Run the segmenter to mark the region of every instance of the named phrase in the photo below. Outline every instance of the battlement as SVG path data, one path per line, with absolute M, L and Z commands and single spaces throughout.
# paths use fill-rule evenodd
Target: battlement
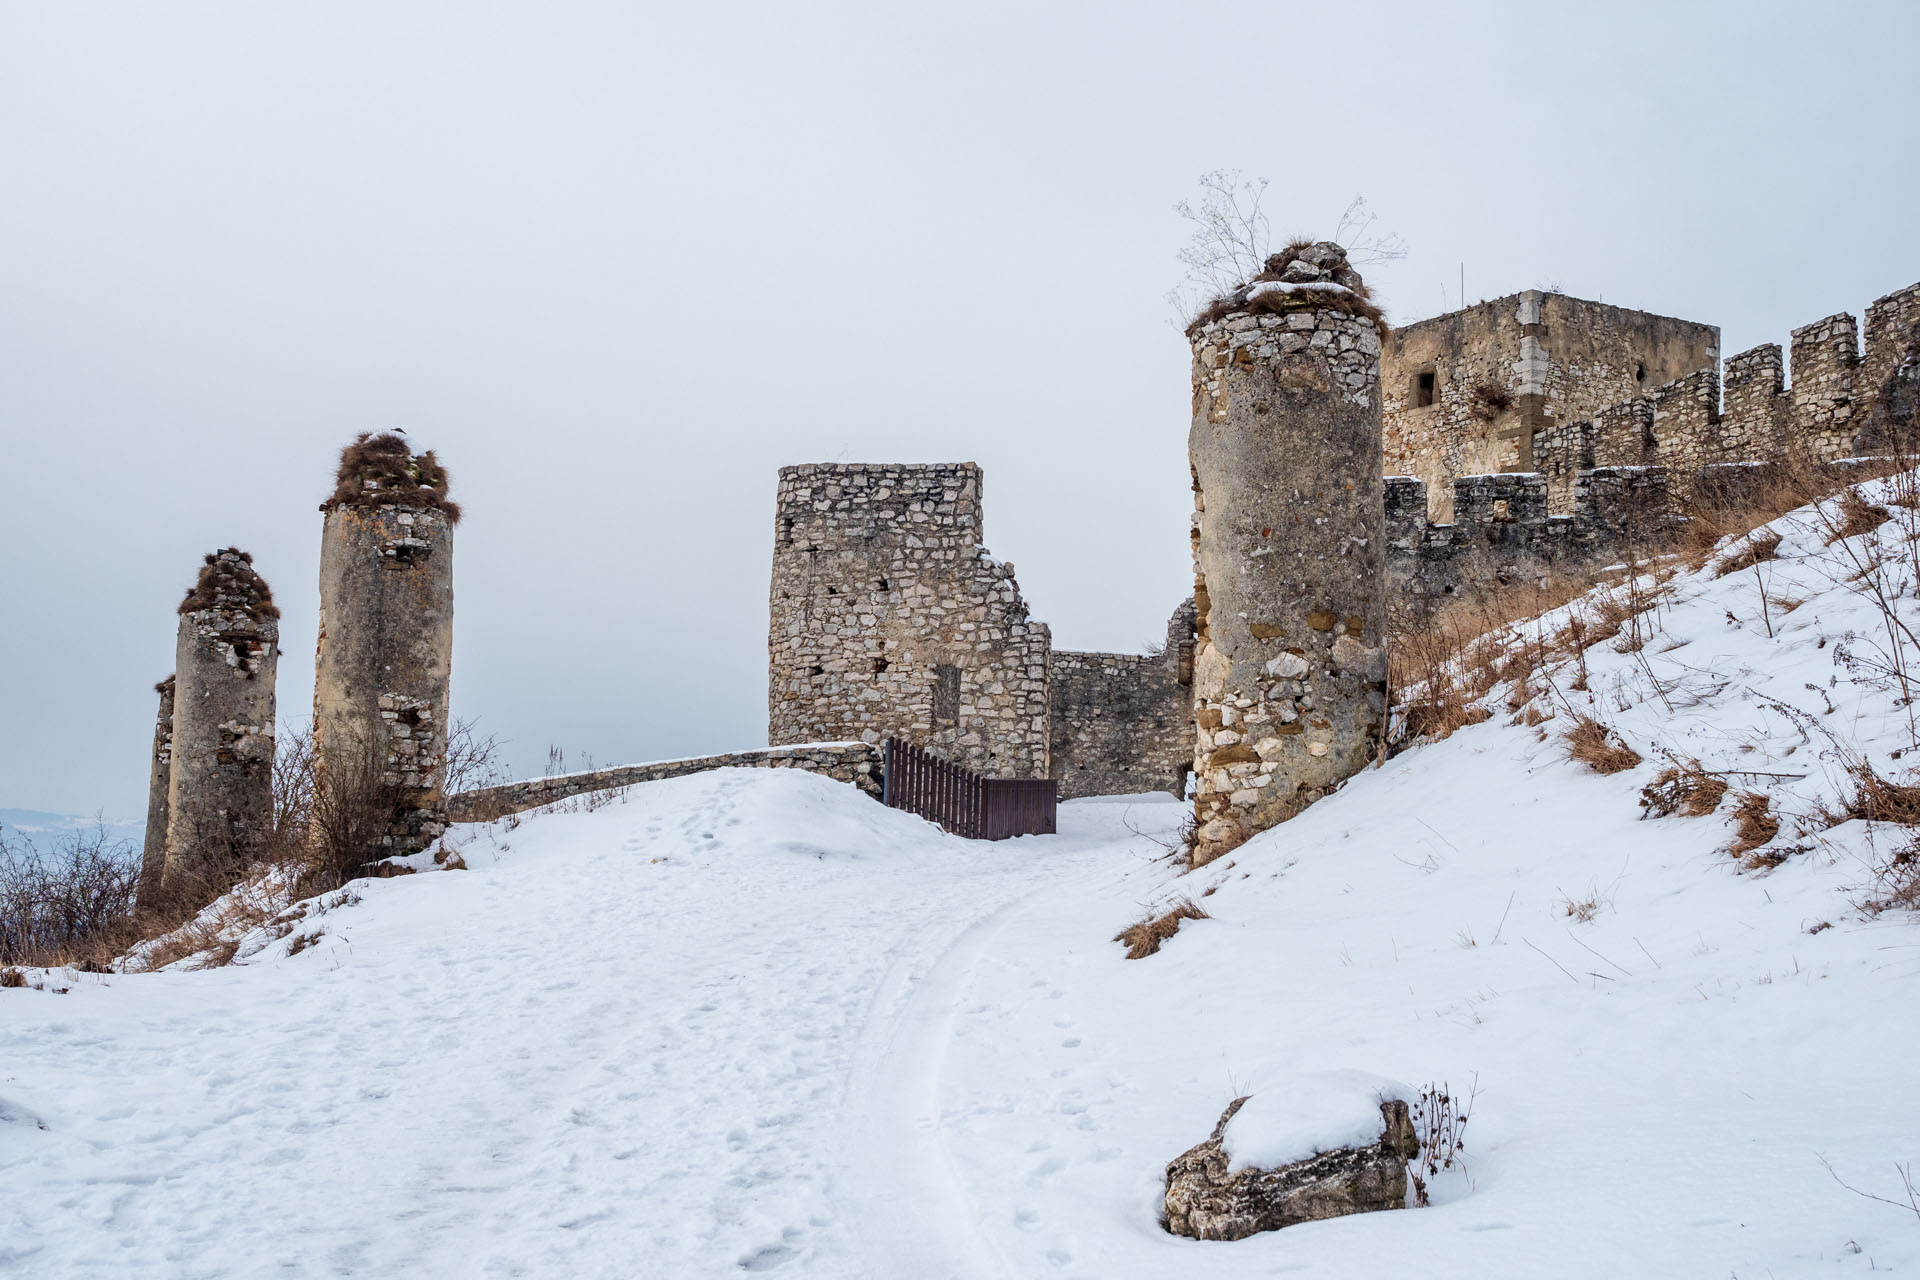
M 1544 427 L 1533 434 L 1533 454 L 1541 470 L 1551 478 L 1555 509 L 1567 510 L 1572 500 L 1571 479 L 1581 467 L 1662 466 L 1673 476 L 1675 496 L 1692 501 L 1696 477 L 1704 472 L 1715 477 L 1715 495 L 1744 490 L 1747 483 L 1715 469 L 1745 461 L 1786 462 L 1818 466 L 1883 447 L 1893 428 L 1895 384 L 1920 352 L 1920 283 L 1878 298 L 1868 309 L 1866 348 L 1862 353 L 1855 317 L 1842 312 L 1793 329 L 1787 349 L 1768 343 L 1727 358 L 1723 377 L 1711 365 L 1599 410 L 1588 419 Z
M 1544 579 L 1555 572 L 1611 559 L 1627 548 L 1654 545 L 1664 536 L 1672 520 L 1667 471 L 1659 467 L 1587 468 L 1576 475 L 1572 515 L 1549 513 L 1550 479 L 1545 474 L 1524 472 L 1462 477 L 1453 484 L 1452 522 L 1431 521 L 1426 483 L 1417 477 L 1393 476 L 1384 480 L 1389 580 L 1395 588 L 1391 608 L 1401 621 L 1429 615 L 1449 598 L 1468 592 Z

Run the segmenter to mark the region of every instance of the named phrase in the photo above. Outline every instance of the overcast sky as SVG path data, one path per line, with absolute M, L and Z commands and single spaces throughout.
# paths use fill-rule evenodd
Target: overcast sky
M 1540 286 L 1721 325 L 1728 354 L 1919 279 L 1920 6 L 1904 3 L 1576 5 L 857 3 L 364 2 L 0 3 L 0 805 L 135 817 L 142 811 L 155 682 L 172 668 L 176 604 L 208 549 L 250 548 L 282 606 L 281 723 L 304 720 L 310 701 L 320 515 L 336 451 L 357 431 L 401 427 L 448 462 L 459 501 L 454 708 L 508 739 L 515 768 L 537 773 L 550 742 L 609 764 L 764 743 L 766 610 L 776 468 L 805 460 L 973 460 L 985 468 L 986 534 L 1061 647 L 1138 650 L 1188 590 L 1187 351 L 1164 300 L 1186 232 L 1170 206 L 1222 165 L 1269 177 L 1274 233 L 1325 233 L 1358 191 L 1412 252 L 1372 273 L 1394 321 L 1419 319 L 1470 300 Z

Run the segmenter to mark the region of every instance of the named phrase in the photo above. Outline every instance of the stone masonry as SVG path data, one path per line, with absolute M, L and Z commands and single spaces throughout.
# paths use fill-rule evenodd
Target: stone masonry
M 1729 465 L 1758 462 L 1822 468 L 1859 454 L 1913 445 L 1894 425 L 1900 393 L 1899 369 L 1920 356 L 1920 283 L 1881 297 L 1868 307 L 1865 352 L 1861 353 L 1855 317 L 1841 312 L 1793 330 L 1785 358 L 1780 346 L 1769 343 L 1727 358 L 1723 378 L 1713 363 L 1608 406 L 1583 419 L 1556 420 L 1539 428 L 1533 436 L 1533 464 L 1548 477 L 1555 511 L 1565 510 L 1573 480 L 1583 469 L 1658 466 L 1667 469 L 1676 502 L 1714 501 L 1725 485 L 1695 494 L 1703 471 L 1724 479 Z
M 166 855 L 162 878 L 165 889 L 208 901 L 226 888 L 231 879 L 266 852 L 272 829 L 272 779 L 279 610 L 246 553 L 230 548 L 208 556 L 196 583 L 180 605 L 169 750 Z
M 1053 651 L 1050 670 L 1051 761 L 1062 799 L 1159 790 L 1182 796 L 1193 758 L 1192 678 L 1194 657 L 1194 603 L 1188 599 L 1172 616 L 1164 649 L 1151 655 Z
M 925 465 L 815 463 L 780 470 L 770 599 L 769 741 L 776 746 L 854 739 L 873 744 L 895 735 L 990 777 L 1049 777 L 1048 687 L 1049 631 L 1029 617 L 1011 566 L 992 559 L 982 544 L 981 472 L 973 463 Z
M 451 795 L 446 801 L 450 820 L 454 822 L 486 821 L 535 808 L 574 796 L 729 767 L 802 769 L 854 785 L 877 798 L 881 793 L 881 751 L 870 744 L 856 742 L 808 744 L 625 766 L 525 780 Z
M 419 852 L 446 828 L 443 788 L 448 728 L 453 609 L 452 530 L 460 512 L 447 498 L 447 475 L 430 452 L 414 456 L 403 436 L 362 436 L 343 452 L 335 493 L 320 509 L 325 513 L 320 570 L 320 621 L 315 664 L 314 729 L 317 786 L 379 792 L 390 814 L 380 848 L 368 850 L 368 860 Z
M 150 754 L 150 787 L 141 868 L 135 901 L 142 907 L 150 905 L 161 890 L 165 867 L 176 678 L 171 674 L 154 686 L 159 698 L 155 733 Z
M 1194 412 L 1189 446 L 1196 501 L 1193 536 L 1196 577 L 1197 644 L 1194 668 L 1196 866 L 1288 818 L 1377 757 L 1386 724 L 1386 589 L 1378 326 L 1350 302 L 1363 288 L 1338 245 L 1322 243 L 1267 263 L 1277 280 L 1241 291 L 1192 326 Z
M 1553 511 L 1568 512 L 1577 471 L 1597 462 L 1547 446 L 1536 451 L 1536 441 L 1559 442 L 1570 424 L 1592 421 L 1604 410 L 1717 363 L 1720 331 L 1712 326 L 1532 289 L 1395 329 L 1386 337 L 1381 354 L 1385 471 L 1425 481 L 1434 521 L 1450 520 L 1454 481 L 1470 475 L 1541 470 L 1547 474 Z M 1643 459 L 1605 455 L 1597 465 L 1639 465 Z

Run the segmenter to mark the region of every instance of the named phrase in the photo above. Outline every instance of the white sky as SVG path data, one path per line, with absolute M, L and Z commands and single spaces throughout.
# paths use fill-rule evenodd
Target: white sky
M 356 431 L 400 426 L 447 461 L 467 517 L 458 532 L 454 710 L 509 739 L 516 768 L 536 772 L 551 742 L 609 763 L 764 743 L 766 596 L 776 467 L 809 460 L 974 460 L 986 470 L 987 537 L 1061 647 L 1138 649 L 1188 590 L 1187 351 L 1164 302 L 1186 232 L 1169 207 L 1221 165 L 1269 176 L 1274 233 L 1324 233 L 1357 191 L 1413 251 L 1373 275 L 1395 320 L 1453 307 L 1462 262 L 1469 300 L 1541 285 L 1721 325 L 1727 355 L 1920 279 L 1915 210 L 1920 5 L 1894 4 L 1433 5 L 1429 4 L 652 4 L 590 2 L 0 3 L 0 806 L 139 815 L 156 681 L 171 669 L 175 606 L 208 549 L 248 547 L 283 608 L 282 722 L 303 718 L 310 699 L 319 519 L 335 453 Z

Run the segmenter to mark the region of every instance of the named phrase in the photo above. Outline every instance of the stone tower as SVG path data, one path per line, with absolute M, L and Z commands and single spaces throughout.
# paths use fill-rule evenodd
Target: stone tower
M 207 557 L 198 579 L 180 606 L 172 705 L 164 886 L 206 900 L 267 851 L 272 825 L 272 778 L 279 613 L 266 582 L 253 570 L 251 555 L 230 547 Z
M 989 776 L 1035 779 L 1049 777 L 1049 629 L 1030 618 L 1010 564 L 994 560 L 982 544 L 981 471 L 973 464 L 813 464 L 780 470 L 770 600 L 769 742 L 774 746 L 897 736 Z
M 448 731 L 452 624 L 452 530 L 460 511 L 447 497 L 448 477 L 431 451 L 414 456 L 403 434 L 362 435 L 342 452 L 334 494 L 320 507 L 325 514 L 320 571 L 320 622 L 316 654 L 313 728 L 317 786 L 371 799 L 388 813 L 383 829 L 372 836 L 366 860 L 421 851 L 445 830 L 444 773 Z
M 153 903 L 161 887 L 165 871 L 176 677 L 170 675 L 154 687 L 159 697 L 157 721 L 150 758 L 150 788 L 142 860 L 136 903 L 143 908 Z
M 1197 508 L 1192 533 L 1196 575 L 1197 638 L 1194 672 L 1196 839 L 1192 863 L 1202 865 L 1295 813 L 1377 757 L 1386 723 L 1385 577 L 1379 327 L 1360 278 L 1337 245 L 1323 242 L 1272 256 L 1258 279 L 1208 308 L 1189 329 L 1194 359 L 1190 457 Z

